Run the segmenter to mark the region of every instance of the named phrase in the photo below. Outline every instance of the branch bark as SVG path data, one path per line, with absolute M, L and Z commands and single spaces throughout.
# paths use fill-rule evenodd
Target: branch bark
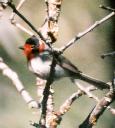
M 39 103 L 36 102 L 25 89 L 21 81 L 20 81 L 18 76 L 16 72 L 15 72 L 6 65 L 1 57 L 0 58 L 0 71 L 2 71 L 3 75 L 9 78 L 12 82 L 16 88 L 18 92 L 19 92 L 26 103 L 28 104 L 29 108 L 38 108 L 36 109 L 40 108 Z
M 104 112 L 109 105 L 114 101 L 115 101 L 115 82 L 113 77 L 113 83 L 111 87 L 109 92 L 104 96 L 106 97 L 104 97 L 100 100 L 99 100 L 97 104 L 92 110 L 88 116 L 85 120 L 80 126 L 79 124 L 79 128 L 91 128 L 96 124 L 100 117 Z M 111 112 L 114 113 L 114 111 Z M 114 76 L 115 78 L 115 75 Z
M 46 18 L 47 17 L 43 26 L 42 27 L 40 32 L 41 32 L 46 41 L 44 42 L 47 42 L 51 48 L 53 47 L 50 45 L 56 41 L 56 36 L 55 36 L 57 33 L 58 32 L 57 29 L 58 28 L 57 25 L 60 12 L 60 11 L 62 0 L 46 0 L 45 3 L 46 1 L 47 10 L 47 14 Z M 46 111 L 48 111 L 47 107 L 48 108 L 47 104 L 48 102 L 48 98 L 49 98 L 51 93 L 50 91 L 51 85 L 53 81 L 54 77 L 53 77 L 55 73 L 55 67 L 57 63 L 56 58 L 57 60 L 58 56 L 53 50 L 53 48 L 52 51 L 52 57 L 53 57 L 51 66 L 50 71 L 49 77 L 48 77 L 45 88 L 43 94 L 42 108 L 42 112 L 41 117 L 39 123 L 40 127 L 46 127 L 46 123 L 49 116 L 47 115 L 50 113 Z M 51 103 L 52 105 L 53 107 L 53 103 Z M 52 98 L 52 95 L 51 96 Z M 47 116 L 47 119 L 46 118 Z
M 46 40 L 46 42 L 51 43 L 51 44 L 55 42 L 57 40 L 58 30 L 58 21 L 61 9 L 62 0 L 45 0 L 46 5 L 47 7 L 47 11 L 46 11 L 47 13 L 46 18 L 44 22 L 44 23 L 40 29 L 39 29 L 42 34 Z
M 87 34 L 92 31 L 97 27 L 99 26 L 106 21 L 112 17 L 115 16 L 115 12 L 114 11 L 112 12 L 100 20 L 95 22 L 95 23 L 82 32 L 78 33 L 78 35 L 73 38 L 73 39 L 68 42 L 70 43 L 68 43 L 64 46 L 60 48 L 60 52 L 62 53 L 68 48 L 72 45 L 78 40 Z

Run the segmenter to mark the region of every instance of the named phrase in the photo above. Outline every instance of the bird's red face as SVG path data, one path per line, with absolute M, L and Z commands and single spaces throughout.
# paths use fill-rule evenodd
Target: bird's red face
M 25 52 L 24 53 L 28 60 L 33 59 L 31 58 L 35 57 L 35 53 L 39 54 L 39 53 L 43 52 L 45 48 L 45 44 L 42 42 L 38 45 L 40 46 L 36 46 L 31 44 L 25 43 L 26 44 L 22 47 L 19 48 L 21 49 Z
M 24 52 L 25 55 L 28 56 L 31 54 L 32 54 L 32 46 L 29 44 L 25 44 L 23 48 Z

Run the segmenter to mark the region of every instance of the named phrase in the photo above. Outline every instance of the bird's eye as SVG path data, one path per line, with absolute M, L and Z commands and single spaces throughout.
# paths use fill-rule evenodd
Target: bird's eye
M 35 45 L 31 45 L 31 48 L 34 49 L 35 47 Z

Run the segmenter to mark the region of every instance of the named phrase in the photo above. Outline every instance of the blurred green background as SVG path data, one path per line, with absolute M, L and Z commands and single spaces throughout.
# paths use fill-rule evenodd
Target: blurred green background
M 111 81 L 114 68 L 114 58 L 108 58 L 104 60 L 100 59 L 100 55 L 105 52 L 112 51 L 115 49 L 114 42 L 115 38 L 114 34 L 114 30 L 115 18 L 112 18 L 81 39 L 63 54 L 68 58 L 82 71 L 87 74 L 97 78 L 106 82 Z M 72 0 L 70 1 L 64 0 L 62 5 L 62 9 L 59 22 L 59 35 L 58 40 L 55 45 L 55 46 L 59 47 L 65 44 L 73 38 L 73 37 L 87 28 L 97 20 L 102 18 L 110 12 L 98 8 L 100 4 L 109 6 L 109 5 L 114 7 L 115 1 L 113 0 Z M 18 48 L 20 45 L 24 44 L 25 41 L 29 36 L 23 32 L 11 25 L 9 21 L 9 17 L 12 11 L 10 8 L 8 8 L 2 12 L 3 17 L 0 17 L 0 55 L 9 66 L 18 73 L 21 80 L 24 84 L 26 88 L 35 99 L 37 99 L 36 92 L 35 80 L 35 76 L 30 72 L 29 72 L 27 68 L 26 59 Z M 33 127 L 28 124 L 30 120 L 37 122 L 39 119 L 39 115 L 32 114 L 34 110 L 28 110 L 27 106 L 20 95 L 12 84 L 10 80 L 2 75 L 0 72 L 0 128 L 22 128 L 20 127 L 27 128 Z M 71 110 L 64 116 L 59 128 L 73 128 L 78 126 L 84 120 L 95 104 L 95 102 L 84 95 L 83 97 L 76 101 L 72 106 Z M 32 0 L 27 0 L 23 7 L 21 11 L 38 29 L 43 22 L 45 17 L 45 6 L 44 1 Z M 54 83 L 55 97 L 54 95 L 55 103 L 56 110 L 62 104 L 64 100 L 77 90 L 77 87 L 72 84 L 67 78 L 61 80 Z M 115 118 L 109 111 L 105 111 L 105 112 L 96 125 L 96 128 L 115 128 Z M 94 93 L 100 97 L 101 99 L 107 91 L 98 91 Z M 21 23 L 28 28 L 25 23 L 16 16 L 17 21 Z M 15 0 L 16 5 L 20 0 Z M 115 104 L 112 104 L 114 108 Z

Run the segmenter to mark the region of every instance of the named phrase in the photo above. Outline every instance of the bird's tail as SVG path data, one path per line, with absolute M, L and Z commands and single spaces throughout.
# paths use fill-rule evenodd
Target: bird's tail
M 103 81 L 98 80 L 83 73 L 80 73 L 80 79 L 93 85 L 98 88 L 102 90 L 103 89 L 109 89 L 110 88 L 108 84 L 103 82 Z

